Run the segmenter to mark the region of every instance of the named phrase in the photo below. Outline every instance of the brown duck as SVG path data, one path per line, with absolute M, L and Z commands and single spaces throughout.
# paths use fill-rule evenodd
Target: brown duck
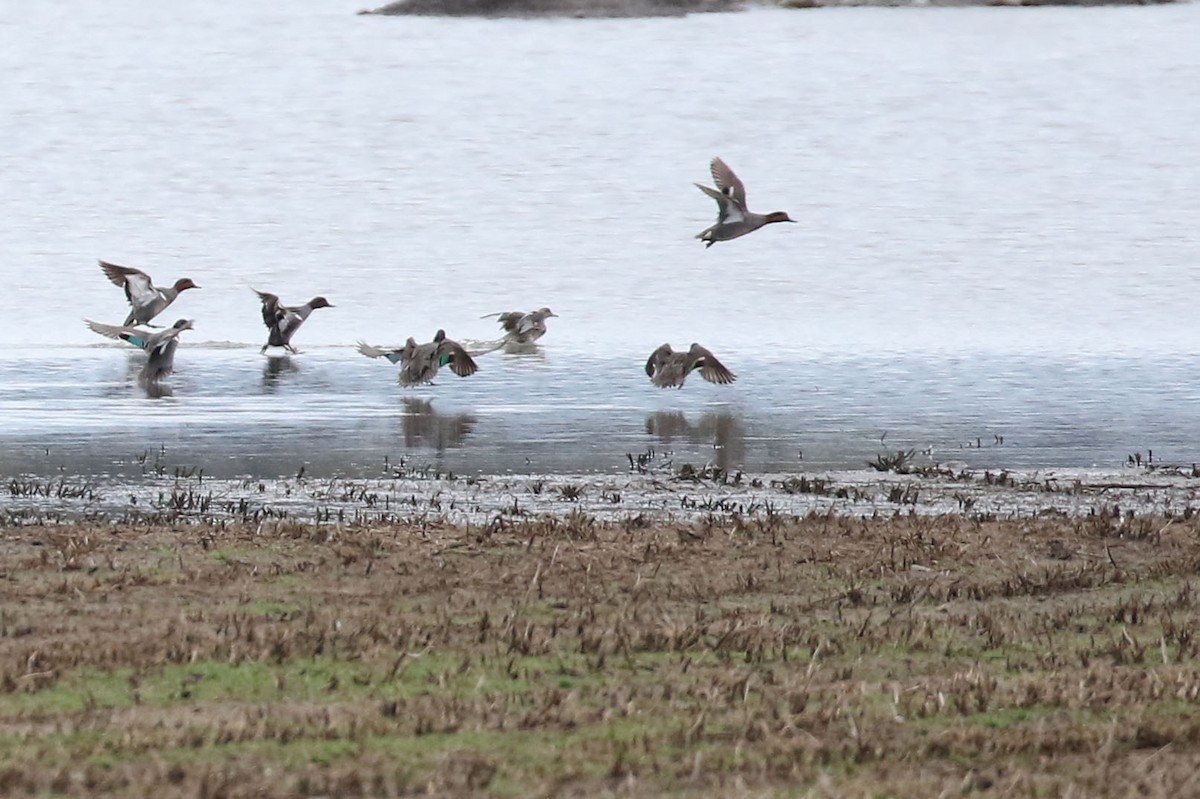
M 478 370 L 478 366 L 467 351 L 457 342 L 447 339 L 444 330 L 439 329 L 431 342 L 418 345 L 411 336 L 403 347 L 392 349 L 377 348 L 360 341 L 357 350 L 365 356 L 373 358 L 384 357 L 392 363 L 402 365 L 398 378 L 401 385 L 407 387 L 431 383 L 442 366 L 448 366 L 450 370 L 460 377 L 470 376 Z
M 728 384 L 736 381 L 736 375 L 728 369 L 708 350 L 699 344 L 694 342 L 687 352 L 675 352 L 669 343 L 664 343 L 650 355 L 645 365 L 645 370 L 654 385 L 660 388 L 681 388 L 689 374 L 693 371 L 699 369 L 701 375 L 706 381 L 717 384 Z
M 543 307 L 537 310 L 527 313 L 520 311 L 514 311 L 489 314 L 481 318 L 496 318 L 505 332 L 504 343 L 521 344 L 527 344 L 537 341 L 546 333 L 546 318 L 559 316 L 547 307 Z

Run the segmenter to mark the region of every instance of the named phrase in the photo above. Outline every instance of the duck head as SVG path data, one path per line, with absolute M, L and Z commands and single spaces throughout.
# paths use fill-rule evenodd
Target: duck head
M 790 222 L 794 223 L 798 220 L 791 219 L 787 212 L 781 211 L 776 211 L 767 215 L 766 220 L 767 223 L 783 222 Z
M 326 298 L 319 296 L 312 299 L 309 303 L 310 307 L 314 309 L 329 307 L 336 307 L 326 299 Z
M 186 290 L 200 287 L 189 278 L 183 278 L 176 281 L 173 287 L 176 292 L 181 292 Z

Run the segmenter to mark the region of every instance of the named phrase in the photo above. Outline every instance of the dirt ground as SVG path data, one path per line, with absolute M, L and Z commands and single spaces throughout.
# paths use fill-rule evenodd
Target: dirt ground
M 603 522 L 578 514 L 473 529 L 432 523 L 355 525 L 276 520 L 253 524 L 80 524 L 0 528 L 0 795 L 218 797 L 449 795 L 548 796 L 1079 797 L 1200 795 L 1200 637 L 1197 633 L 1200 518 L 1111 516 L 978 521 L 952 516 L 864 520 L 827 514 L 798 520 L 775 516 L 689 523 Z

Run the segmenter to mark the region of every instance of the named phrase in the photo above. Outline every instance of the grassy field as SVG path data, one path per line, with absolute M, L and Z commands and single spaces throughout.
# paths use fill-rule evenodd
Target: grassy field
M 0 530 L 0 795 L 242 797 L 439 795 L 917 797 L 1200 796 L 1200 520 L 1101 516 L 982 523 L 958 518 L 716 520 L 691 526 L 601 525 L 578 515 L 471 530 L 435 526 L 343 527 L 276 521 L 256 526 L 29 527 Z

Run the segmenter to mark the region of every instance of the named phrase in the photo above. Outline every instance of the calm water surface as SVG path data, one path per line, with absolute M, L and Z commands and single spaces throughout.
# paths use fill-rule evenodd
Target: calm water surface
M 0 99 L 0 212 L 7 313 L 0 321 L 0 466 L 4 471 L 69 469 L 124 474 L 149 450 L 227 474 L 368 473 L 403 457 L 459 471 L 621 470 L 630 452 L 753 469 L 856 466 L 885 448 L 933 448 L 929 458 L 995 466 L 1119 464 L 1133 450 L 1183 462 L 1200 459 L 1194 288 L 1200 280 L 1200 92 L 1199 5 L 1079 9 L 857 9 L 705 15 L 669 20 L 552 21 L 359 18 L 345 2 L 183 4 L 64 0 L 0 18 Z M 166 396 L 148 397 L 136 384 L 137 356 L 101 345 L 80 319 L 120 322 L 124 299 L 96 268 L 97 257 L 144 267 L 163 283 L 186 274 L 202 284 L 163 316 L 196 319 Z M 538 356 L 488 356 L 477 376 L 403 393 L 386 365 L 361 358 L 347 345 L 426 340 L 441 326 L 454 338 L 490 338 L 489 312 L 543 305 L 559 312 Z M 798 220 L 707 251 L 692 236 L 711 222 L 715 206 L 693 187 L 718 153 L 741 174 L 755 210 L 787 209 Z M 681 392 L 657 392 L 638 370 L 655 345 L 703 341 L 740 375 L 731 388 L 692 382 Z M 339 307 L 317 312 L 296 339 L 305 354 L 283 361 L 258 356 L 264 335 L 251 285 L 299 302 L 322 293 Z

